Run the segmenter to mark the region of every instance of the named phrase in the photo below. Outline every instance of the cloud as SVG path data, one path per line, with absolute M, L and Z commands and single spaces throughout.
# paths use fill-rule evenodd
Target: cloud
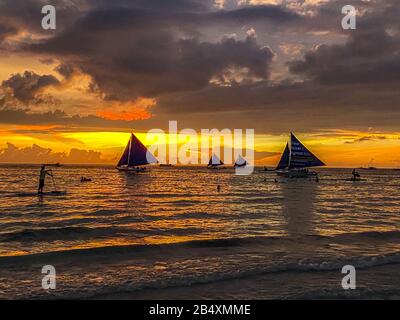
M 151 118 L 147 118 L 146 114 L 141 114 L 129 113 L 130 118 L 122 118 L 126 114 L 122 112 L 118 113 L 116 108 L 114 113 L 109 118 L 93 115 L 81 116 L 77 114 L 69 115 L 66 112 L 59 110 L 43 112 L 39 112 L 24 108 L 0 108 L 0 124 L 34 126 L 53 126 L 52 132 L 68 132 L 77 127 L 82 131 L 88 130 L 91 131 L 95 128 L 100 129 L 118 129 L 131 130 L 133 129 L 142 131 L 151 128 L 156 128 L 161 126 L 168 127 L 168 120 L 159 120 Z
M 66 58 L 70 57 L 69 64 L 75 66 L 91 76 L 99 89 L 106 95 L 106 99 L 119 100 L 131 100 L 140 97 L 157 97 L 165 93 L 199 90 L 207 86 L 212 78 L 221 75 L 228 69 L 234 67 L 246 68 L 249 78 L 260 78 L 265 80 L 269 78 L 271 64 L 274 54 L 269 48 L 260 46 L 254 37 L 248 36 L 243 40 L 226 37 L 215 43 L 201 41 L 198 37 L 182 38 L 177 38 L 171 31 L 149 25 L 142 30 L 132 26 L 127 30 L 114 32 L 112 28 L 106 31 L 104 27 L 109 24 L 116 13 L 110 12 L 102 13 L 105 17 L 100 20 L 98 16 L 89 18 L 91 26 L 80 27 L 76 26 L 64 34 L 32 47 L 31 50 L 42 53 L 52 54 Z M 94 25 L 99 21 L 104 24 L 100 29 Z M 131 19 L 138 19 L 134 15 Z
M 58 163 L 69 164 L 92 163 L 106 163 L 109 161 L 102 158 L 101 152 L 96 152 L 91 150 L 71 149 L 69 153 L 59 152 L 54 152 L 48 148 L 44 148 L 34 143 L 31 147 L 19 148 L 8 142 L 6 147 L 0 150 L 0 162 L 5 163 Z
M 11 96 L 15 98 L 24 103 L 30 104 L 29 103 L 36 100 L 37 103 L 41 99 L 39 95 L 44 88 L 51 86 L 55 86 L 61 83 L 53 75 L 39 75 L 33 72 L 26 71 L 22 74 L 18 74 L 12 75 L 9 79 L 2 81 L 1 88 L 11 90 Z
M 348 144 L 351 144 L 364 142 L 371 141 L 376 141 L 387 140 L 388 138 L 387 136 L 381 135 L 370 135 L 366 136 L 363 136 L 359 138 L 355 139 L 351 141 L 347 141 L 344 143 Z
M 275 1 L 263 0 L 238 1 L 190 0 L 121 0 L 114 1 L 94 0 L 55 1 L 59 18 L 56 32 L 45 32 L 33 24 L 37 19 L 41 0 L 14 1 L 6 0 L 0 11 L 0 25 L 27 32 L 28 36 L 14 39 L 13 53 L 29 54 L 42 60 L 57 63 L 56 73 L 63 76 L 61 87 L 46 83 L 42 88 L 52 87 L 60 91 L 70 84 L 76 73 L 84 74 L 91 82 L 79 88 L 80 92 L 66 90 L 58 99 L 69 103 L 58 107 L 63 111 L 43 112 L 46 108 L 27 109 L 18 104 L 2 104 L 8 108 L 0 109 L 0 121 L 4 123 L 22 123 L 55 124 L 63 127 L 74 125 L 89 128 L 164 128 L 170 120 L 177 120 L 185 126 L 194 128 L 217 127 L 255 128 L 260 132 L 308 131 L 337 128 L 339 122 L 342 127 L 364 130 L 368 127 L 395 129 L 400 112 L 396 106 L 400 103 L 399 82 L 399 11 L 398 0 L 352 0 L 359 12 L 356 31 L 341 30 L 341 7 L 348 3 L 344 0 L 318 1 L 287 1 L 287 6 L 274 5 Z M 20 88 L 15 84 L 6 88 L 25 101 L 49 101 L 22 74 L 15 83 L 28 83 Z M 136 108 L 136 100 L 149 99 L 155 102 L 141 109 Z M 86 98 L 79 101 L 78 96 L 83 92 Z M 90 94 L 100 98 L 95 101 Z
M 0 23 L 0 42 L 1 42 L 9 36 L 12 35 L 16 34 L 17 30 L 17 29 L 13 27 L 8 25 L 4 25 Z
M 66 63 L 62 63 L 56 67 L 55 70 L 58 73 L 66 79 L 70 79 L 74 72 L 74 68 L 70 65 Z
M 394 81 L 400 81 L 400 37 L 396 35 L 392 36 L 383 30 L 375 30 L 373 31 L 354 31 L 351 35 L 349 40 L 343 45 L 321 45 L 306 54 L 303 60 L 297 60 L 289 63 L 290 71 L 294 73 L 306 76 L 307 78 L 323 84 L 366 83 L 374 83 Z
M 140 120 L 149 119 L 151 116 L 149 109 L 156 104 L 155 99 L 138 99 L 135 101 L 130 101 L 122 103 L 118 102 L 111 102 L 111 106 L 105 109 L 98 111 L 97 115 L 104 119 L 113 120 L 121 120 L 125 121 Z

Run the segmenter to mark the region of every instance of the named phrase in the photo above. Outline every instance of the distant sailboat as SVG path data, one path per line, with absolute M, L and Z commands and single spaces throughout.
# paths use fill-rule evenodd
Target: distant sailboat
M 378 170 L 374 165 L 373 167 L 373 163 L 375 159 L 373 158 L 372 158 L 366 167 L 360 167 L 360 169 L 365 170 Z
M 305 177 L 314 176 L 318 174 L 314 172 L 310 172 L 307 168 L 314 167 L 325 166 L 325 164 L 320 160 L 310 151 L 297 139 L 293 133 L 291 133 L 290 145 L 288 142 L 287 144 L 281 158 L 279 163 L 276 169 L 277 174 L 288 177 L 293 178 L 301 178 Z
M 235 169 L 237 167 L 244 167 L 248 164 L 246 160 L 247 159 L 245 159 L 240 155 L 239 155 L 234 165 Z
M 224 164 L 220 159 L 214 152 L 211 157 L 207 166 L 207 168 L 212 169 L 217 169 L 221 168 L 222 169 Z
M 151 164 L 158 163 L 158 161 L 147 149 L 132 132 L 130 139 L 118 164 L 117 163 L 117 168 L 119 171 L 132 172 L 142 172 L 147 169 L 139 167 Z

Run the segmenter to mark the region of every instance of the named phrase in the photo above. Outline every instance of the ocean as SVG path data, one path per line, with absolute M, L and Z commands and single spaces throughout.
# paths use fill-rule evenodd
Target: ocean
M 46 182 L 46 191 L 55 189 L 68 192 L 59 196 L 36 196 L 39 167 L 26 165 L 0 165 L 0 299 L 228 299 L 400 299 L 400 170 L 360 170 L 363 180 L 358 182 L 349 181 L 351 169 L 320 169 L 320 181 L 304 179 L 288 180 L 258 169 L 251 176 L 235 176 L 233 170 L 210 170 L 198 167 L 153 167 L 149 173 L 133 175 L 118 172 L 111 166 L 67 166 L 55 169 L 55 186 L 49 177 Z M 353 265 L 357 271 L 356 290 L 343 290 L 341 269 L 345 265 Z M 43 265 L 53 265 L 56 271 L 56 289 L 42 289 Z M 92 182 L 80 183 L 81 176 L 90 177 Z

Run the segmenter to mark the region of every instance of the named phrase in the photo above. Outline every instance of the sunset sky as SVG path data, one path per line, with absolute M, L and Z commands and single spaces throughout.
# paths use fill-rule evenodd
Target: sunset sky
M 284 6 L 280 0 L 88 0 L 0 0 L 0 162 L 30 162 L 59 161 L 67 163 L 116 163 L 129 138 L 129 131 L 135 131 L 145 141 L 145 131 L 156 128 L 167 129 L 169 120 L 177 120 L 179 129 L 224 128 L 254 128 L 256 133 L 255 150 L 258 164 L 275 165 L 292 130 L 300 139 L 330 167 L 366 166 L 400 167 L 400 6 L 397 0 L 286 0 Z M 43 30 L 41 8 L 47 3 L 57 8 L 57 30 Z M 342 7 L 349 4 L 357 8 L 357 30 L 342 30 Z

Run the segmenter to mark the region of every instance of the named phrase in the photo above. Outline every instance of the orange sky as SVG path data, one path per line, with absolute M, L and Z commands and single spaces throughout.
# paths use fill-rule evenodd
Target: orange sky
M 352 167 L 365 166 L 371 163 L 380 167 L 400 167 L 399 143 L 400 133 L 381 133 L 371 130 L 367 132 L 338 130 L 324 130 L 306 133 L 298 133 L 299 138 L 330 167 Z M 77 128 L 71 128 L 68 132 L 58 131 L 57 125 L 37 126 L 30 125 L 20 126 L 2 124 L 0 128 L 0 149 L 4 149 L 9 142 L 19 148 L 30 147 L 35 144 L 43 148 L 49 148 L 55 153 L 69 153 L 71 149 L 92 150 L 101 153 L 101 162 L 108 163 L 115 163 L 123 150 L 129 137 L 129 131 L 114 129 L 110 132 L 108 128 L 85 128 L 84 133 Z M 67 80 L 62 80 L 59 86 L 46 88 L 42 94 L 51 94 L 70 110 L 71 114 L 78 110 L 82 114 L 95 114 L 105 119 L 114 120 L 137 120 L 152 118 L 151 109 L 156 103 L 155 99 L 144 98 L 134 101 L 120 102 L 104 100 L 94 93 L 88 93 L 85 89 L 89 84 L 91 79 L 87 75 L 77 74 Z M 17 55 L 12 58 L 8 56 L 0 56 L 0 81 L 6 80 L 12 74 L 20 72 L 28 68 L 38 73 L 50 74 L 59 77 L 54 70 L 55 64 L 46 65 L 31 57 L 21 57 Z M 262 153 L 281 153 L 288 138 L 284 135 L 274 135 L 260 134 L 256 132 L 255 143 L 255 150 L 261 154 L 256 157 L 256 164 L 273 166 L 279 161 L 279 155 L 269 155 L 263 158 Z M 55 107 L 40 105 L 36 110 L 34 105 L 32 111 L 52 111 Z M 149 144 L 144 133 L 138 133 L 139 137 L 145 144 Z M 29 162 L 25 157 L 16 161 Z M 84 162 L 84 158 L 78 160 Z M 75 109 L 76 104 L 80 107 Z
M 398 145 L 400 134 L 379 134 L 371 135 L 370 133 L 338 131 L 333 137 L 310 134 L 297 134 L 303 143 L 331 167 L 351 167 L 366 166 L 371 163 L 375 166 L 384 167 L 400 167 L 400 159 L 398 152 Z M 115 163 L 122 152 L 129 138 L 129 132 L 111 132 L 103 131 L 83 132 L 41 133 L 42 130 L 51 130 L 52 127 L 22 127 L 18 129 L 29 129 L 31 133 L 22 135 L 9 132 L 6 126 L 1 126 L 0 147 L 5 149 L 7 141 L 19 148 L 26 148 L 35 144 L 41 147 L 50 149 L 55 153 L 63 152 L 68 153 L 73 148 L 101 152 L 102 163 Z M 282 152 L 288 137 L 268 135 L 256 135 L 255 142 L 256 158 L 256 164 L 261 165 L 275 165 L 279 159 L 278 153 Z M 144 133 L 136 134 L 147 146 L 154 142 Z M 364 141 L 356 140 L 364 137 L 370 137 Z M 25 159 L 20 159 L 21 162 L 30 162 Z M 183 136 L 178 143 L 183 143 Z M 41 131 L 35 134 L 35 130 Z

